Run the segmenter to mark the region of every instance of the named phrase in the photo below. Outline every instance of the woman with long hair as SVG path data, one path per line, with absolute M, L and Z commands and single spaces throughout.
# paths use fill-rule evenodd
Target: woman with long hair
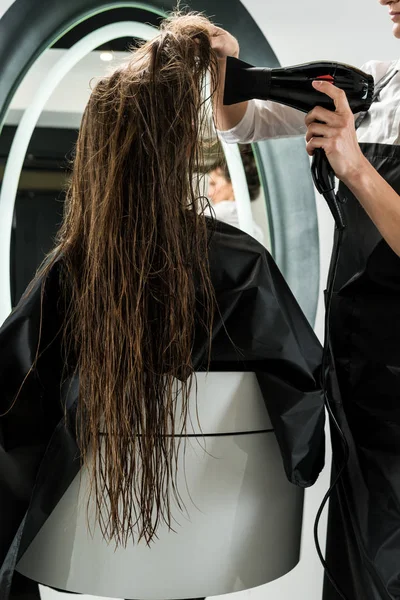
M 166 18 L 155 38 L 133 51 L 127 62 L 96 84 L 85 111 L 76 147 L 71 183 L 66 198 L 64 219 L 55 245 L 15 310 L 0 329 L 0 598 L 20 598 L 29 585 L 13 569 L 82 466 L 89 467 L 99 523 L 104 539 L 125 547 L 137 543 L 156 544 L 159 524 L 173 525 L 172 503 L 179 504 L 179 491 L 176 487 L 178 439 L 185 434 L 188 417 L 188 399 L 197 371 L 218 370 L 255 371 L 276 432 L 288 478 L 300 486 L 312 485 L 323 465 L 324 409 L 317 376 L 322 349 L 267 250 L 241 231 L 202 215 L 203 200 L 195 177 L 202 169 L 202 138 L 208 111 L 204 91 L 208 74 L 215 90 L 219 67 L 211 45 L 212 24 L 202 15 L 190 13 Z M 175 414 L 177 393 L 181 398 L 181 412 Z

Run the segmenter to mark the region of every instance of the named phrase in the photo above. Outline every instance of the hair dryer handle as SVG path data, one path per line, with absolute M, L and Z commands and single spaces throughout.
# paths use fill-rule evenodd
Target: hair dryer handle
M 336 226 L 339 230 L 344 229 L 345 225 L 343 215 L 337 198 L 335 192 L 335 175 L 323 149 L 316 149 L 314 153 L 311 169 L 314 183 L 319 193 L 323 195 L 328 205 L 336 224 Z
M 316 149 L 313 157 L 311 170 L 314 183 L 319 193 L 322 194 L 331 191 L 335 189 L 335 177 L 334 172 L 329 162 L 323 149 Z

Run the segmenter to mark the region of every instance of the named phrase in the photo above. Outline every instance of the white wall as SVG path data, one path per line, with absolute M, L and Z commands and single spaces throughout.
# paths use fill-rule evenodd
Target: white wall
M 324 2 L 317 0 L 241 0 L 258 23 L 277 55 L 282 65 L 296 64 L 317 59 L 337 60 L 361 66 L 365 61 L 373 59 L 391 59 L 399 54 L 399 42 L 391 36 L 391 22 L 387 14 L 389 8 L 380 6 L 377 0 L 364 0 L 360 2 L 348 2 L 348 0 L 332 0 Z
M 318 0 L 242 0 L 261 28 L 275 51 L 282 65 L 296 64 L 317 59 L 332 59 L 360 66 L 367 60 L 397 58 L 400 53 L 400 43 L 391 36 L 391 24 L 385 7 L 381 7 L 376 0 L 364 0 L 360 3 L 347 0 L 331 0 L 325 3 Z M 241 600 L 288 600 L 294 598 L 301 600 L 320 600 L 322 587 L 322 572 L 313 546 L 312 535 L 313 520 L 320 501 L 328 485 L 328 473 L 326 469 L 318 483 L 306 495 L 302 558 L 300 564 L 287 576 L 262 588 L 231 595 Z M 322 200 L 318 197 L 318 206 L 321 247 L 321 290 L 326 279 L 331 246 L 332 224 L 329 213 Z M 43 600 L 69 600 L 69 596 L 47 590 L 43 595 Z M 322 295 L 320 301 L 316 330 L 321 339 L 323 334 L 323 318 Z M 11 4 L 13 0 L 0 0 L 0 17 Z

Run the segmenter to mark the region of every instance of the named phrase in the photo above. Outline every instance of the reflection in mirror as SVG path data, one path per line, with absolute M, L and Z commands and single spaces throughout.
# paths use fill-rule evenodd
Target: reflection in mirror
M 79 62 L 65 77 L 48 100 L 38 122 L 29 144 L 19 182 L 14 211 L 11 245 L 10 265 L 12 306 L 15 306 L 45 255 L 52 247 L 54 238 L 62 218 L 64 197 L 68 181 L 73 150 L 76 141 L 83 110 L 89 97 L 91 80 L 104 74 L 126 54 L 121 52 L 113 53 L 110 62 L 99 59 L 102 51 L 94 51 Z M 4 172 L 4 167 L 18 123 L 37 86 L 37 81 L 41 81 L 44 75 L 59 59 L 65 51 L 60 49 L 49 49 L 42 57 L 24 80 L 13 100 L 0 141 L 1 178 Z
M 209 128 L 213 135 L 206 145 L 202 192 L 210 204 L 205 210 L 205 214 L 246 231 L 270 250 L 270 239 L 267 209 L 263 187 L 255 154 L 250 144 L 244 144 L 233 148 L 237 151 L 234 156 L 226 155 L 228 148 L 219 141 L 212 127 Z M 246 209 L 250 210 L 250 229 L 242 226 L 240 209 L 245 202 L 249 205 Z M 237 174 L 238 166 L 246 186 L 246 191 L 242 186 L 238 185 L 233 173 Z
M 64 190 L 68 179 L 68 157 L 76 139 L 76 130 L 57 127 L 37 127 L 30 143 L 19 182 L 14 211 L 10 255 L 11 297 L 12 305 L 15 306 L 44 256 L 51 248 L 54 237 L 62 218 Z M 15 132 L 15 125 L 6 125 L 0 143 L 0 160 L 7 156 L 11 139 Z

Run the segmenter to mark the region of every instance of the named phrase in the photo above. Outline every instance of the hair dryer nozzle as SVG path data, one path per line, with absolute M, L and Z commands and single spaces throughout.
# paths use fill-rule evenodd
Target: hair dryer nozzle
M 269 90 L 271 69 L 267 68 L 258 68 L 236 58 L 228 56 L 226 60 L 226 71 L 224 93 L 223 101 L 224 105 L 230 105 L 256 98 L 266 98 Z

